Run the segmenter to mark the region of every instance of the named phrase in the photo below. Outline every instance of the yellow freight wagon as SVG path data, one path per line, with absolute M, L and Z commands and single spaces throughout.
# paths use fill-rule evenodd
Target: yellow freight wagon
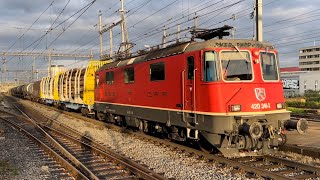
M 81 111 L 83 115 L 93 114 L 92 109 L 93 111 L 94 99 L 95 73 L 98 68 L 107 63 L 112 61 L 105 61 L 91 60 L 88 66 L 84 68 L 75 68 L 67 71 L 63 73 L 59 74 L 55 77 L 55 81 L 54 99 L 59 98 L 59 106 L 63 109 L 68 110 L 72 109 Z

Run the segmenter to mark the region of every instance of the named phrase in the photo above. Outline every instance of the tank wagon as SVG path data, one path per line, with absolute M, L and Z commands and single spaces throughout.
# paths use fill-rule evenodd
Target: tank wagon
M 271 44 L 248 40 L 209 40 L 201 42 L 187 42 L 148 53 L 137 57 L 106 64 L 96 72 L 95 109 L 98 119 L 133 127 L 148 133 L 157 133 L 176 141 L 197 141 L 202 149 L 209 152 L 220 151 L 226 156 L 253 155 L 259 155 L 269 153 L 286 142 L 285 129 L 296 129 L 303 134 L 307 128 L 307 122 L 302 120 L 298 121 L 290 121 L 290 113 L 285 109 L 282 85 L 279 75 L 279 64 L 277 52 Z

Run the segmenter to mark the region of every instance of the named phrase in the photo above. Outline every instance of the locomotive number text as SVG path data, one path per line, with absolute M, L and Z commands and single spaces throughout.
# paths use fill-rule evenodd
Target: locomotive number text
M 257 104 L 252 104 L 251 107 L 253 109 L 270 109 L 271 108 L 270 103 L 255 103 Z

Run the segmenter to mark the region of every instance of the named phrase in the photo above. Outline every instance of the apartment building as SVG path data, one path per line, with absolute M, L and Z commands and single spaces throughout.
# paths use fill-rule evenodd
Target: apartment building
M 320 71 L 320 46 L 311 46 L 313 47 L 308 47 L 299 49 L 299 67 L 300 71 Z

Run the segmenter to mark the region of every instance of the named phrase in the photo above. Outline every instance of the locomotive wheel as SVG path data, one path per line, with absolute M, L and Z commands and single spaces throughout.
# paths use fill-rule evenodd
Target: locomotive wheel
M 207 141 L 205 137 L 200 133 L 199 136 L 198 144 L 201 150 L 206 153 L 210 154 L 219 152 L 216 147 L 214 147 L 211 143 Z
M 168 140 L 169 138 L 168 137 L 168 133 L 165 127 L 163 125 L 161 132 L 159 132 L 159 135 L 161 139 L 163 139 Z
M 279 135 L 281 139 L 280 143 L 281 142 L 279 145 L 280 146 L 284 146 L 282 145 L 286 144 L 287 138 L 285 134 L 279 134 Z

